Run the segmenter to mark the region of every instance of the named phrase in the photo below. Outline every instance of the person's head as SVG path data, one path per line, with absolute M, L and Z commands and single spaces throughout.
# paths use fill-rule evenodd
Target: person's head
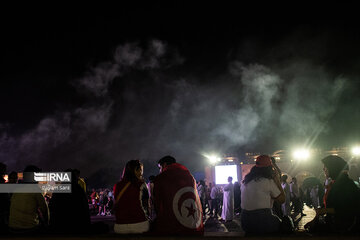
M 176 163 L 176 159 L 174 157 L 170 156 L 166 156 L 162 158 L 158 161 L 158 166 L 161 174 L 162 171 L 163 173 L 164 168 L 167 168 L 165 167 L 174 163 Z
M 76 185 L 77 187 L 78 183 L 79 177 L 78 173 L 79 175 L 79 170 L 70 168 L 66 169 L 65 168 L 64 172 L 70 172 L 71 174 L 71 184 Z
M 149 182 L 152 183 L 153 183 L 154 179 L 155 181 L 155 177 L 156 176 L 152 175 L 150 176 L 149 177 Z
M 80 178 L 80 170 L 78 169 L 73 169 L 72 172 L 72 174 L 75 174 L 71 177 L 76 178 L 78 178 L 76 179 Z
M 329 155 L 321 160 L 324 165 L 324 170 L 323 168 L 326 177 L 328 178 L 329 177 L 334 180 L 339 176 L 341 172 L 345 170 L 350 170 L 346 161 L 340 157 L 332 155 Z
M 257 157 L 255 161 L 256 163 L 256 165 L 255 166 L 259 168 L 270 167 L 270 166 L 273 167 L 272 161 L 270 157 L 267 155 L 261 155 Z
M 204 180 L 200 180 L 199 183 L 200 185 L 205 186 L 205 181 Z
M 140 180 L 143 180 L 143 164 L 138 160 L 132 160 L 128 161 L 124 169 L 124 170 L 122 178 L 127 180 L 131 182 L 136 182 Z
M 6 173 L 7 169 L 7 165 L 1 162 L 0 163 L 0 177 L 3 177 Z
M 293 183 L 297 183 L 297 181 L 296 177 L 292 177 L 292 181 Z
M 33 179 L 33 173 L 36 172 L 40 172 L 43 170 L 38 167 L 34 165 L 28 165 L 28 167 L 27 165 L 23 171 L 23 182 L 26 183 L 34 183 L 33 181 L 34 177 Z
M 281 181 L 285 183 L 287 181 L 288 177 L 288 176 L 284 174 L 284 175 L 281 176 Z
M 228 178 L 228 182 L 231 183 L 233 179 L 230 175 Z
M 18 175 L 17 172 L 13 171 L 8 175 L 8 182 L 11 183 L 17 183 L 18 179 Z

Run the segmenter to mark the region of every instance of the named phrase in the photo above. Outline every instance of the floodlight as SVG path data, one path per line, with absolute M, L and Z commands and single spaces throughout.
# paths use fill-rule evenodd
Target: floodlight
M 357 146 L 352 148 L 352 152 L 353 156 L 357 156 L 356 157 L 360 156 L 360 146 Z
M 211 164 L 214 164 L 220 161 L 222 159 L 216 155 L 208 155 L 204 154 L 204 156 L 208 159 Z
M 294 159 L 299 160 L 307 160 L 310 156 L 310 151 L 306 149 L 298 149 L 294 151 L 293 154 Z

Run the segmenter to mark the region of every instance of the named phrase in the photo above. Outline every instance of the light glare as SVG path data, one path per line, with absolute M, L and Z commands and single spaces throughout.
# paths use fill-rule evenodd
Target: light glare
M 219 156 L 213 155 L 204 155 L 209 161 L 211 164 L 214 164 L 220 161 L 222 159 L 218 157 Z
M 360 147 L 358 146 L 354 147 L 352 149 L 352 154 L 355 156 L 360 156 Z
M 309 150 L 305 149 L 297 149 L 299 150 L 295 150 L 293 154 L 294 159 L 299 160 L 306 160 L 310 157 L 310 153 Z

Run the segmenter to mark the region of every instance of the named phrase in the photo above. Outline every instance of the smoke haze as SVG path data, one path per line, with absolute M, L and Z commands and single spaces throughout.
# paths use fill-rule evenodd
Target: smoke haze
M 274 62 L 268 56 L 262 59 L 249 61 L 248 55 L 257 55 L 256 51 L 243 56 L 245 43 L 239 46 L 239 54 L 228 59 L 226 71 L 213 75 L 210 80 L 207 74 L 182 71 L 188 60 L 175 45 L 160 39 L 153 39 L 144 44 L 137 42 L 128 42 L 117 46 L 113 52 L 113 57 L 104 62 L 100 62 L 86 71 L 81 78 L 73 78 L 69 84 L 74 87 L 82 101 L 69 109 L 57 109 L 41 119 L 35 127 L 17 135 L 11 135 L 9 130 L 14 126 L 6 122 L 1 123 L 0 154 L 1 160 L 7 164 L 9 169 L 22 170 L 26 164 L 36 164 L 45 169 L 65 169 L 69 167 L 75 167 L 83 170 L 84 175 L 96 174 L 101 169 L 121 169 L 129 159 L 142 159 L 145 163 L 145 171 L 155 174 L 157 171 L 155 162 L 164 155 L 172 155 L 194 171 L 202 170 L 205 163 L 202 153 L 212 152 L 238 154 L 245 151 L 253 151 L 269 153 L 298 144 L 313 147 L 331 145 L 317 140 L 335 131 L 332 120 L 339 109 L 339 103 L 353 83 L 349 77 L 322 64 L 308 60 L 307 56 L 283 58 L 283 52 L 293 52 L 292 43 L 280 43 L 275 49 L 283 50 L 274 56 Z M 316 56 L 323 54 L 320 49 Z M 302 48 L 309 47 L 305 43 Z

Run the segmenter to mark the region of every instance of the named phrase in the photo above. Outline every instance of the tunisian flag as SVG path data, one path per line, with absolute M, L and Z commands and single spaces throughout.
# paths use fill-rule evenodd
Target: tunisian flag
M 169 165 L 155 178 L 154 183 L 153 195 L 155 211 L 157 216 L 154 223 L 154 229 L 155 233 L 165 234 L 188 235 L 203 235 L 204 229 L 202 218 L 203 216 L 201 204 L 196 188 L 196 181 L 186 167 L 178 163 L 174 163 Z

